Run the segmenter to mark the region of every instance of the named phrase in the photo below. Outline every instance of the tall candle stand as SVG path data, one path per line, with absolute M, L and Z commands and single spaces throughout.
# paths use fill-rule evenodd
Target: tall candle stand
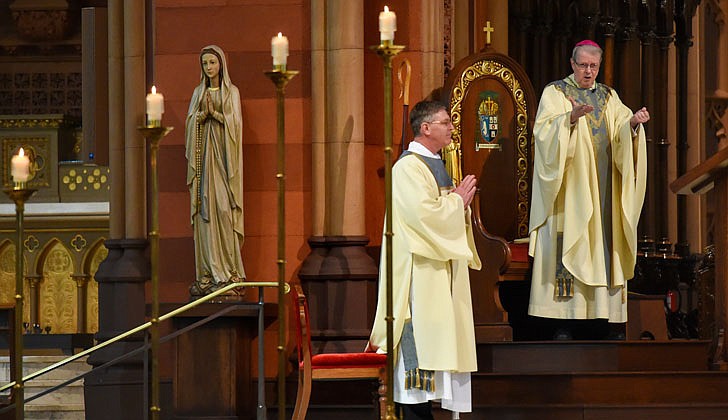
M 4 191 L 15 204 L 16 210 L 16 228 L 17 234 L 15 260 L 16 258 L 16 276 L 13 344 L 14 351 L 13 370 L 15 378 L 15 382 L 13 395 L 15 404 L 15 420 L 22 420 L 24 417 L 24 395 L 23 372 L 23 288 L 24 273 L 23 252 L 24 208 L 25 202 L 38 190 L 26 188 L 26 182 L 15 182 L 14 188 L 10 189 L 4 189 Z
M 286 86 L 291 79 L 300 72 L 286 69 L 285 65 L 276 65 L 272 71 L 268 71 L 264 74 L 272 80 L 276 88 L 277 112 L 277 172 L 276 177 L 278 181 L 278 278 L 278 360 L 278 419 L 285 420 L 285 373 L 287 360 L 285 353 L 285 322 L 286 318 L 285 309 L 285 287 L 286 283 L 285 274 L 285 153 L 285 110 L 284 103 Z
M 150 334 L 151 338 L 151 367 L 152 375 L 151 384 L 152 390 L 151 395 L 150 414 L 152 420 L 158 420 L 160 411 L 159 358 L 159 278 L 158 274 L 159 258 L 159 206 L 158 167 L 157 162 L 159 143 L 174 127 L 160 127 L 160 121 L 156 121 L 144 127 L 138 127 L 139 131 L 150 143 L 151 190 L 151 224 L 148 236 L 151 252 L 151 278 L 152 300 Z
M 385 172 L 385 207 L 386 211 L 385 224 L 386 264 L 386 308 L 387 338 L 388 351 L 387 355 L 386 378 L 387 383 L 386 392 L 387 403 L 386 420 L 397 419 L 394 411 L 393 388 L 394 353 L 392 352 L 393 334 L 393 282 L 392 259 L 392 239 L 393 235 L 392 226 L 392 129 L 393 125 L 392 102 L 392 59 L 405 48 L 405 46 L 393 45 L 392 41 L 386 40 L 379 45 L 371 47 L 383 59 L 384 75 L 384 148 L 385 162 L 384 166 Z

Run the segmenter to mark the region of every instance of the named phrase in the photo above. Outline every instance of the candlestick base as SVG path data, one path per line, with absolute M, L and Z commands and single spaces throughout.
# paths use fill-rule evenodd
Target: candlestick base
M 396 55 L 405 49 L 405 45 L 395 45 L 389 40 L 384 40 L 380 45 L 370 46 L 370 49 L 374 50 L 377 54 L 383 57 L 388 57 L 390 58 Z
M 291 70 L 287 70 L 285 65 L 276 65 L 273 71 L 266 71 L 265 74 L 268 78 L 272 80 L 276 87 L 280 89 L 285 87 L 289 81 L 299 73 L 299 71 Z
M 16 183 L 14 188 L 7 188 L 2 190 L 14 203 L 22 205 L 31 197 L 37 192 L 37 189 L 32 189 L 24 188 L 26 183 Z
M 138 130 L 142 135 L 145 139 L 149 139 L 153 142 L 157 142 L 175 128 L 173 127 L 167 127 L 149 125 L 137 127 Z M 156 121 L 161 122 L 162 121 Z

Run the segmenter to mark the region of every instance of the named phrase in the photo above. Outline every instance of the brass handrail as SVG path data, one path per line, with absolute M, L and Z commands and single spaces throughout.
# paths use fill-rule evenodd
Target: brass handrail
M 28 381 L 67 364 L 107 346 L 146 329 L 150 327 L 152 323 L 149 321 L 147 322 L 94 346 L 28 375 L 22 378 L 22 382 Z M 209 294 L 169 312 L 159 317 L 159 322 L 164 321 L 210 300 L 233 289 L 243 287 L 279 287 L 278 282 L 236 282 L 228 285 L 214 292 Z M 1 387 L 0 392 L 4 391 L 13 387 L 17 382 L 13 381 Z M 285 287 L 286 294 L 290 291 L 290 285 L 286 282 Z

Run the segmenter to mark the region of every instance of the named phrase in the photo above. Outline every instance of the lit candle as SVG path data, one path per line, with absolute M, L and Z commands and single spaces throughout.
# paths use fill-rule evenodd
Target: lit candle
M 23 148 L 20 148 L 18 155 L 14 155 L 11 159 L 11 173 L 13 180 L 17 183 L 22 183 L 27 181 L 29 177 L 30 171 L 30 164 L 28 156 L 25 156 Z
M 277 36 L 273 37 L 271 43 L 273 62 L 273 66 L 285 66 L 287 63 L 287 58 L 289 54 L 289 47 L 288 38 L 284 36 L 279 32 Z
M 379 21 L 380 41 L 394 41 L 394 32 L 397 30 L 396 25 L 396 16 L 394 12 L 390 11 L 388 7 L 384 5 L 384 11 L 380 12 L 379 17 Z
M 152 86 L 151 93 L 147 94 L 146 99 L 146 107 L 147 121 L 149 126 L 153 126 L 157 127 L 161 125 L 162 114 L 164 113 L 164 99 L 162 94 L 157 92 L 155 86 Z

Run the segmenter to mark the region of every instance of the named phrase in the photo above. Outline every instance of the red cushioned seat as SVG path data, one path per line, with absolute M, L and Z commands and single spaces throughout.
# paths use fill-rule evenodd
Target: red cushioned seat
M 298 386 L 297 396 L 292 419 L 297 420 L 305 420 L 312 386 L 312 380 L 376 379 L 380 382 L 379 393 L 379 406 L 380 418 L 385 418 L 386 404 L 385 387 L 387 355 L 373 352 L 345 353 L 327 353 L 312 355 L 308 305 L 300 284 L 294 284 L 291 291 L 296 318 L 295 322 L 299 365 Z
M 511 242 L 508 244 L 511 252 L 511 262 L 522 262 L 527 263 L 529 258 L 528 253 L 529 243 L 517 243 Z
M 340 368 L 359 368 L 385 366 L 387 357 L 386 354 L 381 354 L 373 352 L 366 352 L 362 353 L 328 353 L 314 355 L 311 360 L 313 369 Z

